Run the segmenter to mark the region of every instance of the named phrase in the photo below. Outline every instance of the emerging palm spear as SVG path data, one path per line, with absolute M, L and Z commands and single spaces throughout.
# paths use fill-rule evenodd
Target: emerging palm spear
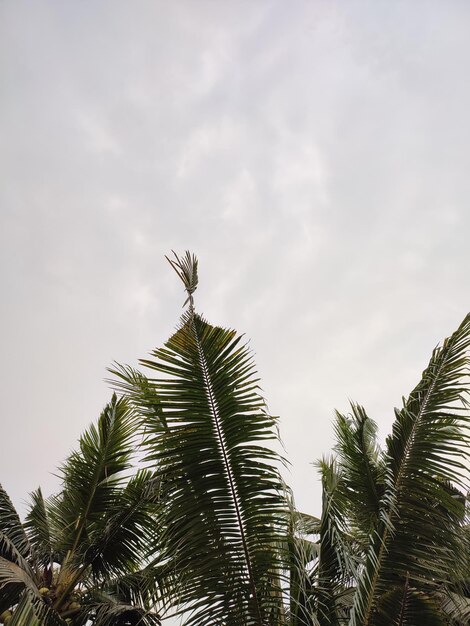
M 173 337 L 141 364 L 151 371 L 149 377 L 129 367 L 116 366 L 113 371 L 124 399 L 113 399 L 100 418 L 98 428 L 92 428 L 81 438 L 80 449 L 63 466 L 64 487 L 60 494 L 44 501 L 39 490 L 32 495 L 32 507 L 23 525 L 3 490 L 0 495 L 0 621 L 11 626 L 65 625 L 125 626 L 158 624 L 162 615 L 180 614 L 186 624 L 197 626 L 434 626 L 462 626 L 470 624 L 470 536 L 467 513 L 468 443 L 468 351 L 470 344 L 470 317 L 434 352 L 419 384 L 402 404 L 383 452 L 376 442 L 376 426 L 361 406 L 353 404 L 351 416 L 337 414 L 335 455 L 319 463 L 323 487 L 323 506 L 320 520 L 297 512 L 279 474 L 280 459 L 271 447 L 277 440 L 274 420 L 265 410 L 250 352 L 233 331 L 212 326 L 195 311 L 194 296 L 198 280 L 195 256 L 168 259 L 185 285 L 187 308 Z M 136 445 L 143 453 L 147 468 L 126 479 Z

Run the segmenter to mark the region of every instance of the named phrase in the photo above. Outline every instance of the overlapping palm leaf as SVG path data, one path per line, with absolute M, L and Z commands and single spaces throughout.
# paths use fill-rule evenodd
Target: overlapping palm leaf
M 297 511 L 292 498 L 289 498 L 290 509 L 289 522 L 289 531 L 287 539 L 288 565 L 288 623 L 292 626 L 317 626 L 315 600 L 312 593 L 312 571 L 313 565 L 318 559 L 320 547 L 316 537 L 320 531 L 321 520 L 317 518 Z
M 312 575 L 314 583 L 313 595 L 315 602 L 315 610 L 319 626 L 339 626 L 343 616 L 343 599 L 351 587 L 357 570 L 357 564 L 352 546 L 353 540 L 348 534 L 348 503 L 344 487 L 344 476 L 335 458 L 320 460 L 319 465 L 322 482 L 322 512 L 318 534 L 318 557 Z
M 54 546 L 52 541 L 49 517 L 47 504 L 39 487 L 37 490 L 31 493 L 31 504 L 24 524 L 24 528 L 28 536 L 34 554 L 34 558 L 37 563 L 43 567 L 45 571 L 51 571 L 54 561 L 58 559 L 58 555 L 54 554 Z
M 106 406 L 99 419 L 97 425 L 92 424 L 80 439 L 79 449 L 73 452 L 61 468 L 63 479 L 63 489 L 59 497 L 50 502 L 52 533 L 63 542 L 62 551 L 68 550 L 72 553 L 78 549 L 82 542 L 93 530 L 95 524 L 100 524 L 103 517 L 115 503 L 116 495 L 125 483 L 127 477 L 125 473 L 130 469 L 135 447 L 134 436 L 135 422 L 128 405 L 114 396 L 110 404 Z
M 383 453 L 376 442 L 376 426 L 360 405 L 352 404 L 352 415 L 337 414 L 335 457 L 320 463 L 324 506 L 320 520 L 295 511 L 279 472 L 281 459 L 273 449 L 277 446 L 276 422 L 267 411 L 260 392 L 251 352 L 236 332 L 211 325 L 194 310 L 194 294 L 198 284 L 197 261 L 192 254 L 168 259 L 185 286 L 188 306 L 173 337 L 142 362 L 148 374 L 117 365 L 113 371 L 125 398 L 114 397 L 97 422 L 81 438 L 79 447 L 62 466 L 63 489 L 47 499 L 35 490 L 24 525 L 4 490 L 0 488 L 0 617 L 11 626 L 158 626 L 164 611 L 180 613 L 186 626 L 466 626 L 470 617 L 470 542 L 467 489 L 469 451 L 468 352 L 470 345 L 470 316 L 434 353 L 420 383 L 396 413 L 396 421 Z M 146 469 L 135 470 L 135 449 L 143 434 Z
M 387 439 L 384 488 L 379 514 L 379 521 L 373 534 L 351 616 L 351 626 L 370 626 L 385 623 L 415 624 L 392 611 L 386 597 L 391 588 L 407 585 L 408 593 L 431 605 L 433 591 L 448 582 L 462 555 L 462 539 L 465 510 L 466 475 L 468 458 L 468 435 L 469 417 L 465 399 L 468 387 L 468 361 L 467 354 L 470 344 L 470 314 L 454 334 L 435 350 L 421 381 L 397 413 L 392 435 Z
M 59 494 L 44 499 L 40 490 L 33 492 L 29 511 L 23 525 L 5 492 L 0 492 L 0 612 L 11 610 L 12 616 L 5 615 L 9 624 L 24 626 L 35 624 L 46 626 L 63 625 L 66 618 L 78 625 L 91 621 L 116 626 L 129 620 L 152 626 L 161 619 L 154 608 L 159 596 L 158 579 L 154 576 L 137 578 L 148 556 L 148 547 L 155 533 L 154 517 L 158 502 L 158 479 L 148 470 L 140 470 L 133 476 L 128 476 L 135 447 L 136 418 L 127 402 L 114 396 L 102 413 L 96 425 L 92 425 L 81 437 L 78 450 L 72 453 L 62 467 L 63 487 Z M 117 581 L 136 574 L 132 594 L 123 593 L 116 587 Z M 94 594 L 108 592 L 110 608 L 105 608 L 106 602 L 97 601 Z M 142 587 L 141 594 L 137 589 L 140 580 Z
M 4 556 L 4 550 L 9 551 L 13 548 L 17 554 L 26 559 L 31 552 L 31 546 L 23 526 L 17 512 L 12 503 L 8 495 L 0 484 L 0 555 Z
M 341 470 L 342 479 L 339 487 L 346 505 L 348 523 L 357 540 L 366 545 L 369 540 L 370 533 L 375 529 L 379 516 L 380 504 L 384 490 L 384 465 L 383 456 L 376 440 L 377 427 L 374 421 L 369 418 L 362 406 L 351 403 L 351 414 L 347 416 L 337 412 L 335 425 L 337 462 Z
M 150 419 L 146 420 L 148 457 L 162 477 L 160 549 L 179 574 L 178 586 L 174 590 L 174 602 L 182 602 L 188 622 L 196 624 L 261 625 L 281 612 L 279 547 L 285 535 L 286 518 L 283 485 L 278 472 L 279 458 L 264 441 L 276 441 L 274 420 L 266 411 L 264 401 L 260 395 L 251 353 L 234 331 L 212 326 L 193 310 L 193 294 L 197 281 L 196 264 L 188 253 L 185 258 L 172 260 L 172 265 L 183 280 L 188 294 L 189 310 L 183 315 L 179 328 L 162 349 L 154 351 L 151 358 L 141 362 L 157 375 L 147 379 L 127 369 L 116 370 L 123 380 L 122 386 Z

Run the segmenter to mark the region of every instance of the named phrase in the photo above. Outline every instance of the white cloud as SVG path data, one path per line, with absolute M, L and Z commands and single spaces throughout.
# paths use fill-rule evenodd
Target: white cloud
M 470 123 L 470 88 L 468 84 L 470 8 L 464 3 L 338 2 L 293 3 L 136 2 L 130 10 L 127 2 L 61 3 L 52 1 L 1 3 L 0 66 L 5 86 L 1 106 L 0 277 L 3 297 L 1 362 L 4 452 L 0 461 L 1 478 L 18 503 L 40 481 L 48 492 L 55 484 L 49 475 L 72 446 L 82 428 L 97 416 L 109 393 L 102 381 L 110 361 L 134 362 L 172 333 L 184 296 L 162 256 L 171 249 L 197 251 L 202 268 L 197 303 L 211 320 L 244 331 L 251 337 L 271 410 L 282 417 L 281 428 L 293 463 L 292 478 L 301 507 L 318 511 L 318 485 L 310 463 L 330 448 L 332 408 L 346 409 L 348 396 L 365 404 L 385 432 L 391 427 L 392 409 L 418 378 L 432 347 L 455 327 L 468 309 Z M 18 464 L 18 449 L 30 462 Z
M 122 152 L 117 139 L 96 115 L 82 111 L 77 111 L 77 124 L 80 132 L 84 138 L 85 148 L 90 150 L 98 154 L 109 154 L 112 156 L 121 156 Z

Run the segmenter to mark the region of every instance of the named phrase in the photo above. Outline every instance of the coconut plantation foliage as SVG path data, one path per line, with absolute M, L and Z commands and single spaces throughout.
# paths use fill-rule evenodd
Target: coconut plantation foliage
M 63 487 L 60 493 L 45 499 L 40 489 L 32 493 L 29 511 L 22 524 L 4 489 L 0 492 L 0 621 L 8 625 L 85 624 L 90 616 L 94 624 L 139 624 L 153 626 L 159 623 L 159 618 L 153 609 L 158 587 L 156 569 L 147 557 L 158 507 L 158 479 L 154 472 L 144 469 L 136 471 L 132 462 L 136 440 L 136 418 L 127 401 L 114 397 L 102 413 L 96 426 L 91 426 L 81 438 L 77 451 L 73 452 L 61 468 Z
M 470 532 L 467 491 L 469 460 L 468 352 L 470 344 L 470 314 L 443 344 L 435 349 L 419 383 L 395 413 L 395 422 L 382 450 L 377 443 L 376 426 L 361 405 L 353 404 L 348 415 L 335 415 L 336 444 L 332 454 L 317 463 L 323 490 L 321 518 L 297 512 L 292 494 L 281 478 L 283 460 L 278 456 L 277 421 L 269 415 L 259 389 L 252 354 L 236 332 L 211 325 L 195 310 L 194 295 L 198 282 L 197 259 L 188 253 L 168 259 L 185 286 L 187 300 L 178 328 L 166 344 L 141 362 L 142 371 L 116 364 L 111 371 L 115 393 L 97 421 L 82 435 L 78 446 L 61 467 L 61 492 L 45 499 L 39 489 L 31 494 L 28 513 L 22 522 L 4 490 L 0 490 L 0 622 L 12 626 L 158 626 L 168 616 L 193 626 L 462 626 L 470 624 Z

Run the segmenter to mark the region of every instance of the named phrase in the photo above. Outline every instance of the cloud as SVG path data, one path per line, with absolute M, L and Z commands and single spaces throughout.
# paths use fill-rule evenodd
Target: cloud
M 251 338 L 271 411 L 281 415 L 281 429 L 293 464 L 292 479 L 300 506 L 315 513 L 320 506 L 318 484 L 310 463 L 330 449 L 332 408 L 346 409 L 348 397 L 366 404 L 384 432 L 392 425 L 392 409 L 418 378 L 432 347 L 455 327 L 468 309 L 469 91 L 465 78 L 470 60 L 467 36 L 470 10 L 464 3 L 439 4 L 368 2 L 265 3 L 161 2 L 104 2 L 65 4 L 52 1 L 2 3 L 0 66 L 5 86 L 2 102 L 0 276 L 3 297 L 1 374 L 4 392 L 2 479 L 18 503 L 40 481 L 48 492 L 57 484 L 50 474 L 109 397 L 105 368 L 114 360 L 133 363 L 169 336 L 181 311 L 183 293 L 162 257 L 171 249 L 193 249 L 200 257 L 201 281 L 196 303 L 212 321 L 239 329 Z

